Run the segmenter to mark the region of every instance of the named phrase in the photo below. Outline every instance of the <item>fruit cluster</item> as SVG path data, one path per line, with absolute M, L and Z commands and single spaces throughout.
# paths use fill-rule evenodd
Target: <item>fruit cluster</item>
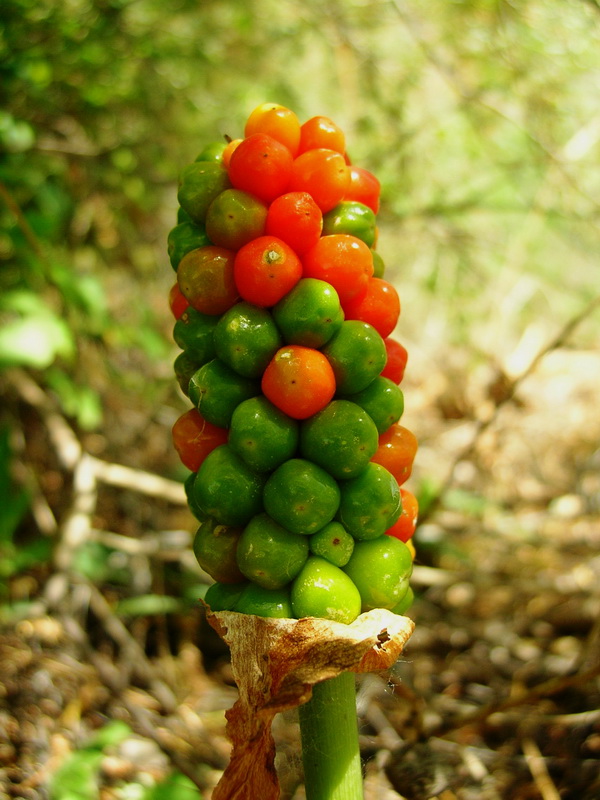
M 384 279 L 384 263 L 376 249 L 380 183 L 370 172 L 349 163 L 343 131 L 329 119 L 318 115 L 301 125 L 294 112 L 278 104 L 262 104 L 248 117 L 243 138 L 207 146 L 182 173 L 178 193 L 178 222 L 168 236 L 169 257 L 178 277 L 169 297 L 175 319 L 174 338 L 181 351 L 175 361 L 176 379 L 194 406 L 175 422 L 172 439 L 184 465 L 192 472 L 185 484 L 190 508 L 200 522 L 193 549 L 200 564 L 215 580 L 205 596 L 210 608 L 276 617 L 322 617 L 349 624 L 363 611 L 382 607 L 400 614 L 411 605 L 412 537 L 418 509 L 414 495 L 401 486 L 410 474 L 417 447 L 415 436 L 399 423 L 405 405 L 400 385 L 407 357 L 405 348 L 391 336 L 401 312 L 396 288 Z

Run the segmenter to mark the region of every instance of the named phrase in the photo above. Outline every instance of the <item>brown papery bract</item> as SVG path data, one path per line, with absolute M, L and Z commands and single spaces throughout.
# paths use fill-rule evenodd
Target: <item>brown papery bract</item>
M 383 609 L 375 609 L 361 615 L 349 625 L 316 618 L 290 619 L 273 619 L 231 612 L 212 612 L 207 608 L 207 620 L 230 647 L 232 668 L 239 692 L 239 698 L 232 708 L 226 712 L 228 736 L 233 746 L 230 762 L 212 796 L 213 800 L 276 800 L 279 796 L 279 784 L 274 765 L 275 747 L 270 727 L 276 713 L 304 704 L 310 699 L 313 685 L 348 671 L 359 673 L 384 671 L 390 668 L 400 655 L 414 628 L 412 620 Z

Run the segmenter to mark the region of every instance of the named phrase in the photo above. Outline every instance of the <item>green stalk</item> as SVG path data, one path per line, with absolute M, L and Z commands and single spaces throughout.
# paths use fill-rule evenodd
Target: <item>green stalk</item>
M 355 674 L 347 671 L 336 677 L 317 684 L 313 687 L 313 696 L 309 702 L 299 707 L 301 738 L 307 800 L 363 800 L 362 775 L 359 747 L 356 707 Z

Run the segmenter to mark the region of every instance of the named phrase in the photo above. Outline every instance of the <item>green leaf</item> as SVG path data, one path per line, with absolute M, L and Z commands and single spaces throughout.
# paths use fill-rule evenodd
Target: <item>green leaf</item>
M 103 751 L 106 747 L 117 745 L 131 734 L 131 729 L 127 724 L 121 721 L 113 721 L 101 728 L 84 748 L 72 753 L 52 776 L 50 787 L 50 800 L 95 800 L 99 797 L 98 784 L 98 772 L 103 756 Z
M 87 749 L 94 748 L 102 750 L 108 747 L 117 745 L 133 733 L 128 724 L 120 720 L 113 720 L 105 725 L 97 731 L 93 737 L 86 746 Z
M 100 398 L 97 392 L 89 386 L 76 383 L 65 371 L 57 369 L 49 369 L 46 374 L 47 383 L 57 394 L 63 410 L 67 415 L 76 419 L 78 426 L 84 430 L 92 430 L 98 427 L 102 421 L 102 408 Z
M 189 778 L 180 773 L 174 772 L 168 778 L 150 789 L 143 800 L 198 800 L 201 796 L 198 789 Z
M 96 800 L 99 796 L 97 779 L 99 767 L 103 757 L 102 752 L 97 750 L 81 750 L 72 754 L 53 775 L 50 786 L 50 800 Z
M 47 368 L 58 356 L 71 358 L 75 350 L 73 338 L 68 325 L 31 293 L 23 292 L 15 293 L 4 299 L 2 305 L 25 315 L 23 316 L 6 320 L 0 328 L 0 367 L 13 366 L 27 366 L 39 369 Z
M 182 602 L 176 598 L 152 594 L 124 599 L 117 604 L 117 614 L 125 616 L 140 616 L 160 614 L 175 613 L 182 610 Z

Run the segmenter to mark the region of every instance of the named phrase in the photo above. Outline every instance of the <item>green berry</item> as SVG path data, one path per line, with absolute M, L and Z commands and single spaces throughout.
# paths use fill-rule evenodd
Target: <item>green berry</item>
M 391 609 L 394 613 L 399 615 L 403 615 L 412 607 L 414 600 L 414 592 L 412 588 L 408 584 L 408 578 L 407 581 L 407 590 L 402 599 Z
M 221 141 L 211 142 L 206 145 L 195 159 L 195 162 L 208 161 L 212 161 L 220 163 L 222 162 L 222 158 L 223 152 L 228 143 L 224 140 Z
M 216 581 L 223 583 L 238 583 L 244 578 L 237 565 L 236 556 L 237 544 L 242 532 L 242 529 L 220 524 L 213 519 L 209 518 L 199 526 L 193 542 L 193 550 L 200 567 Z
M 243 459 L 250 468 L 258 472 L 272 472 L 284 462 L 293 457 L 296 451 L 299 437 L 299 425 L 297 421 L 287 416 L 261 395 L 244 401 L 235 408 L 231 420 L 228 443 L 233 451 Z
M 265 509 L 276 521 L 295 534 L 312 534 L 332 520 L 339 506 L 340 492 L 338 485 L 331 475 L 317 465 L 305 459 L 293 458 L 283 463 L 269 477 L 264 487 L 263 500 Z
M 291 593 L 292 609 L 296 618 L 309 617 L 318 617 L 348 624 L 354 621 L 361 611 L 361 598 L 357 588 L 347 574 L 330 562 L 317 556 L 310 556 L 292 584 Z
M 287 585 L 298 573 L 308 557 L 308 542 L 306 537 L 298 536 L 288 531 L 265 513 L 260 513 L 251 519 L 245 527 L 238 544 L 237 559 L 240 570 L 248 579 L 267 589 L 279 589 Z
M 223 191 L 231 187 L 227 170 L 220 163 L 213 161 L 202 161 L 192 163 L 183 169 L 180 178 L 177 198 L 180 205 L 196 224 L 204 224 L 208 209 L 213 200 Z
M 242 583 L 234 584 L 224 584 L 217 582 L 209 586 L 204 597 L 204 601 L 213 612 L 224 611 L 230 611 L 234 609 L 244 589 L 247 585 L 247 581 Z
M 220 359 L 216 358 L 202 366 L 192 377 L 189 384 L 189 397 L 205 419 L 218 427 L 228 428 L 235 408 L 243 401 L 259 394 L 260 390 L 258 382 L 240 375 L 225 364 Z
M 179 222 L 169 233 L 167 239 L 168 253 L 172 267 L 176 271 L 182 259 L 189 251 L 212 244 L 203 225 L 190 221 Z
M 403 542 L 391 536 L 383 535 L 375 539 L 356 542 L 353 553 L 344 571 L 351 579 L 360 593 L 363 612 L 376 608 L 393 609 L 404 598 L 408 585 L 408 580 L 412 572 L 412 558 L 409 550 Z
M 205 222 L 207 235 L 215 245 L 232 250 L 237 250 L 255 238 L 264 234 L 266 218 L 268 209 L 266 204 L 253 195 L 237 189 L 226 189 L 213 200 L 208 209 Z
M 399 420 L 404 411 L 404 399 L 402 391 L 397 384 L 385 377 L 378 376 L 363 390 L 351 395 L 347 398 L 358 405 L 366 411 L 374 422 L 380 435 L 384 432 L 393 424 Z
M 303 457 L 312 461 L 328 471 L 333 477 L 339 480 L 355 477 L 365 468 L 377 450 L 379 441 L 376 425 L 364 409 L 349 400 L 341 399 L 331 401 L 326 407 L 300 424 L 300 452 Z
M 190 306 L 175 323 L 173 330 L 173 337 L 177 345 L 183 350 L 201 366 L 214 358 L 216 354 L 214 339 L 214 334 L 219 318 L 214 316 L 202 314 Z
M 372 209 L 362 203 L 354 201 L 343 201 L 323 215 L 323 224 L 322 235 L 339 234 L 350 234 L 362 240 L 371 248 L 376 238 L 376 216 Z
M 329 361 L 335 375 L 338 395 L 347 395 L 361 391 L 368 386 L 371 381 L 380 374 L 387 361 L 387 353 L 384 341 L 378 332 L 370 324 L 357 320 L 346 320 L 337 332 L 321 350 Z
M 371 462 L 359 475 L 340 484 L 341 496 L 338 518 L 355 539 L 361 540 L 378 538 L 395 523 L 401 514 L 402 508 L 400 489 L 394 477 L 381 465 Z
M 269 589 L 265 588 L 255 583 L 250 582 L 244 589 L 235 606 L 235 611 L 237 612 L 271 618 L 292 618 L 292 612 L 289 588 Z
M 322 557 L 333 564 L 338 567 L 343 567 L 349 560 L 354 548 L 354 539 L 339 522 L 333 521 L 309 537 L 309 547 L 312 554 Z
M 213 517 L 223 525 L 240 526 L 246 525 L 249 520 L 262 509 L 262 492 L 265 479 L 250 470 L 244 462 L 225 444 L 214 449 L 204 460 L 196 474 L 192 489 L 194 500 L 204 513 Z
M 318 349 L 324 345 L 340 328 L 344 320 L 344 316 L 337 292 L 328 282 L 312 278 L 301 279 L 272 309 L 274 319 L 282 333 L 286 344 L 295 344 Z
M 283 342 L 277 327 L 269 311 L 246 302 L 240 302 L 233 306 L 221 316 L 214 330 L 214 344 L 217 356 L 232 369 L 242 376 L 249 378 L 259 378 L 270 361 Z

